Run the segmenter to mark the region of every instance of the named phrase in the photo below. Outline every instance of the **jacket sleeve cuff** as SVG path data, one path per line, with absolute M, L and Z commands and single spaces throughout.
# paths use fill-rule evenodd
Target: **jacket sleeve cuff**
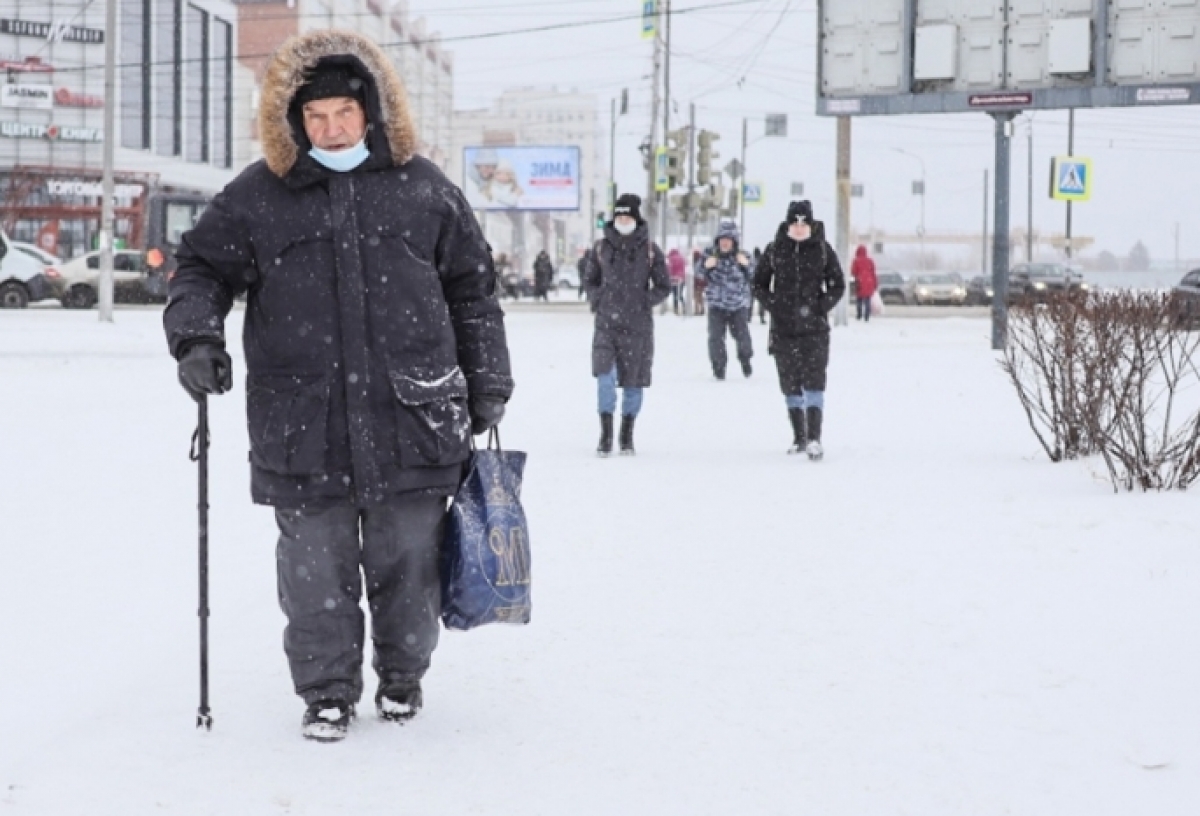
M 506 402 L 510 399 L 515 386 L 513 378 L 503 375 L 487 373 L 467 374 L 468 388 L 469 393 L 472 397 L 479 396 L 485 396 L 500 399 Z

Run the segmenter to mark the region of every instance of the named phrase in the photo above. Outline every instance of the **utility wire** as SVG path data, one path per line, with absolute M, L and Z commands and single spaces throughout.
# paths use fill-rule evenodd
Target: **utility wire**
M 642 19 L 641 12 L 588 20 L 547 24 L 522 28 L 491 31 L 416 41 L 402 41 L 377 44 L 381 49 L 404 48 L 421 48 L 431 44 L 440 46 L 450 43 L 479 41 L 526 34 L 532 34 L 589 27 Z M 763 2 L 763 0 L 723 0 L 715 3 L 670 10 L 671 17 L 722 8 L 740 7 Z M 193 62 L 203 62 L 206 58 L 201 57 L 193 59 L 169 60 L 117 64 L 118 69 L 181 65 Z M 258 59 L 271 57 L 272 52 L 256 54 L 232 54 L 229 59 Z M 103 64 L 85 64 L 76 68 L 58 69 L 57 73 L 92 70 Z

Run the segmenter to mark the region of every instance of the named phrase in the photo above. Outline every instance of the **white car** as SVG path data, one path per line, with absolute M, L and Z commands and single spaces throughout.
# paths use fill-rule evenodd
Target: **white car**
M 928 274 L 917 276 L 914 281 L 914 300 L 917 305 L 944 304 L 962 306 L 967 296 L 967 291 L 961 280 L 956 275 L 940 274 Z
M 100 250 L 84 254 L 65 263 L 54 270 L 61 276 L 62 284 L 61 303 L 66 308 L 88 309 L 97 304 Z M 141 302 L 146 299 L 143 283 L 147 275 L 145 255 L 141 250 L 114 250 L 114 302 Z
M 60 290 L 54 277 L 58 274 L 54 267 L 48 267 L 37 257 L 20 250 L 16 244 L 0 231 L 0 308 L 25 308 L 30 303 L 59 297 Z
M 555 285 L 561 289 L 579 289 L 580 283 L 579 272 L 574 265 L 564 264 L 557 269 L 555 276 Z

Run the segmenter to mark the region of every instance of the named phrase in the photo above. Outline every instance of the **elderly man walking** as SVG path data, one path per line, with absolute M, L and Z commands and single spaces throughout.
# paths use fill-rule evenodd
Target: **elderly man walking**
M 364 618 L 359 605 L 365 575 L 377 685 L 375 700 L 378 717 L 402 723 L 416 715 L 423 702 L 421 683 L 438 639 L 440 606 L 437 554 L 449 497 L 457 490 L 472 435 L 498 424 L 514 386 L 490 252 L 463 194 L 430 161 L 415 155 L 417 141 L 402 84 L 386 55 L 365 37 L 350 32 L 316 31 L 290 39 L 272 56 L 263 84 L 258 119 L 265 159 L 248 167 L 215 198 L 193 230 L 184 236 L 163 322 L 184 389 L 197 398 L 231 389 L 231 360 L 225 349 L 224 321 L 237 295 L 247 297 L 244 336 L 252 495 L 255 502 L 274 507 L 280 534 L 277 547 L 278 595 L 287 620 L 284 645 L 296 691 L 307 705 L 301 727 L 306 738 L 330 742 L 344 738 L 363 690 Z

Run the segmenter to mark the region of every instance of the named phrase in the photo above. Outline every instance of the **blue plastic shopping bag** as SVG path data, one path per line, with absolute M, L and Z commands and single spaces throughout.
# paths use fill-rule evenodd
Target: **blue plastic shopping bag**
M 472 451 L 465 477 L 455 497 L 448 520 L 440 562 L 442 593 L 442 620 L 447 629 L 466 630 L 491 623 L 527 624 L 531 618 L 530 584 L 531 568 L 528 529 L 520 498 L 526 453 L 500 450 L 498 433 L 492 432 L 487 450 Z

